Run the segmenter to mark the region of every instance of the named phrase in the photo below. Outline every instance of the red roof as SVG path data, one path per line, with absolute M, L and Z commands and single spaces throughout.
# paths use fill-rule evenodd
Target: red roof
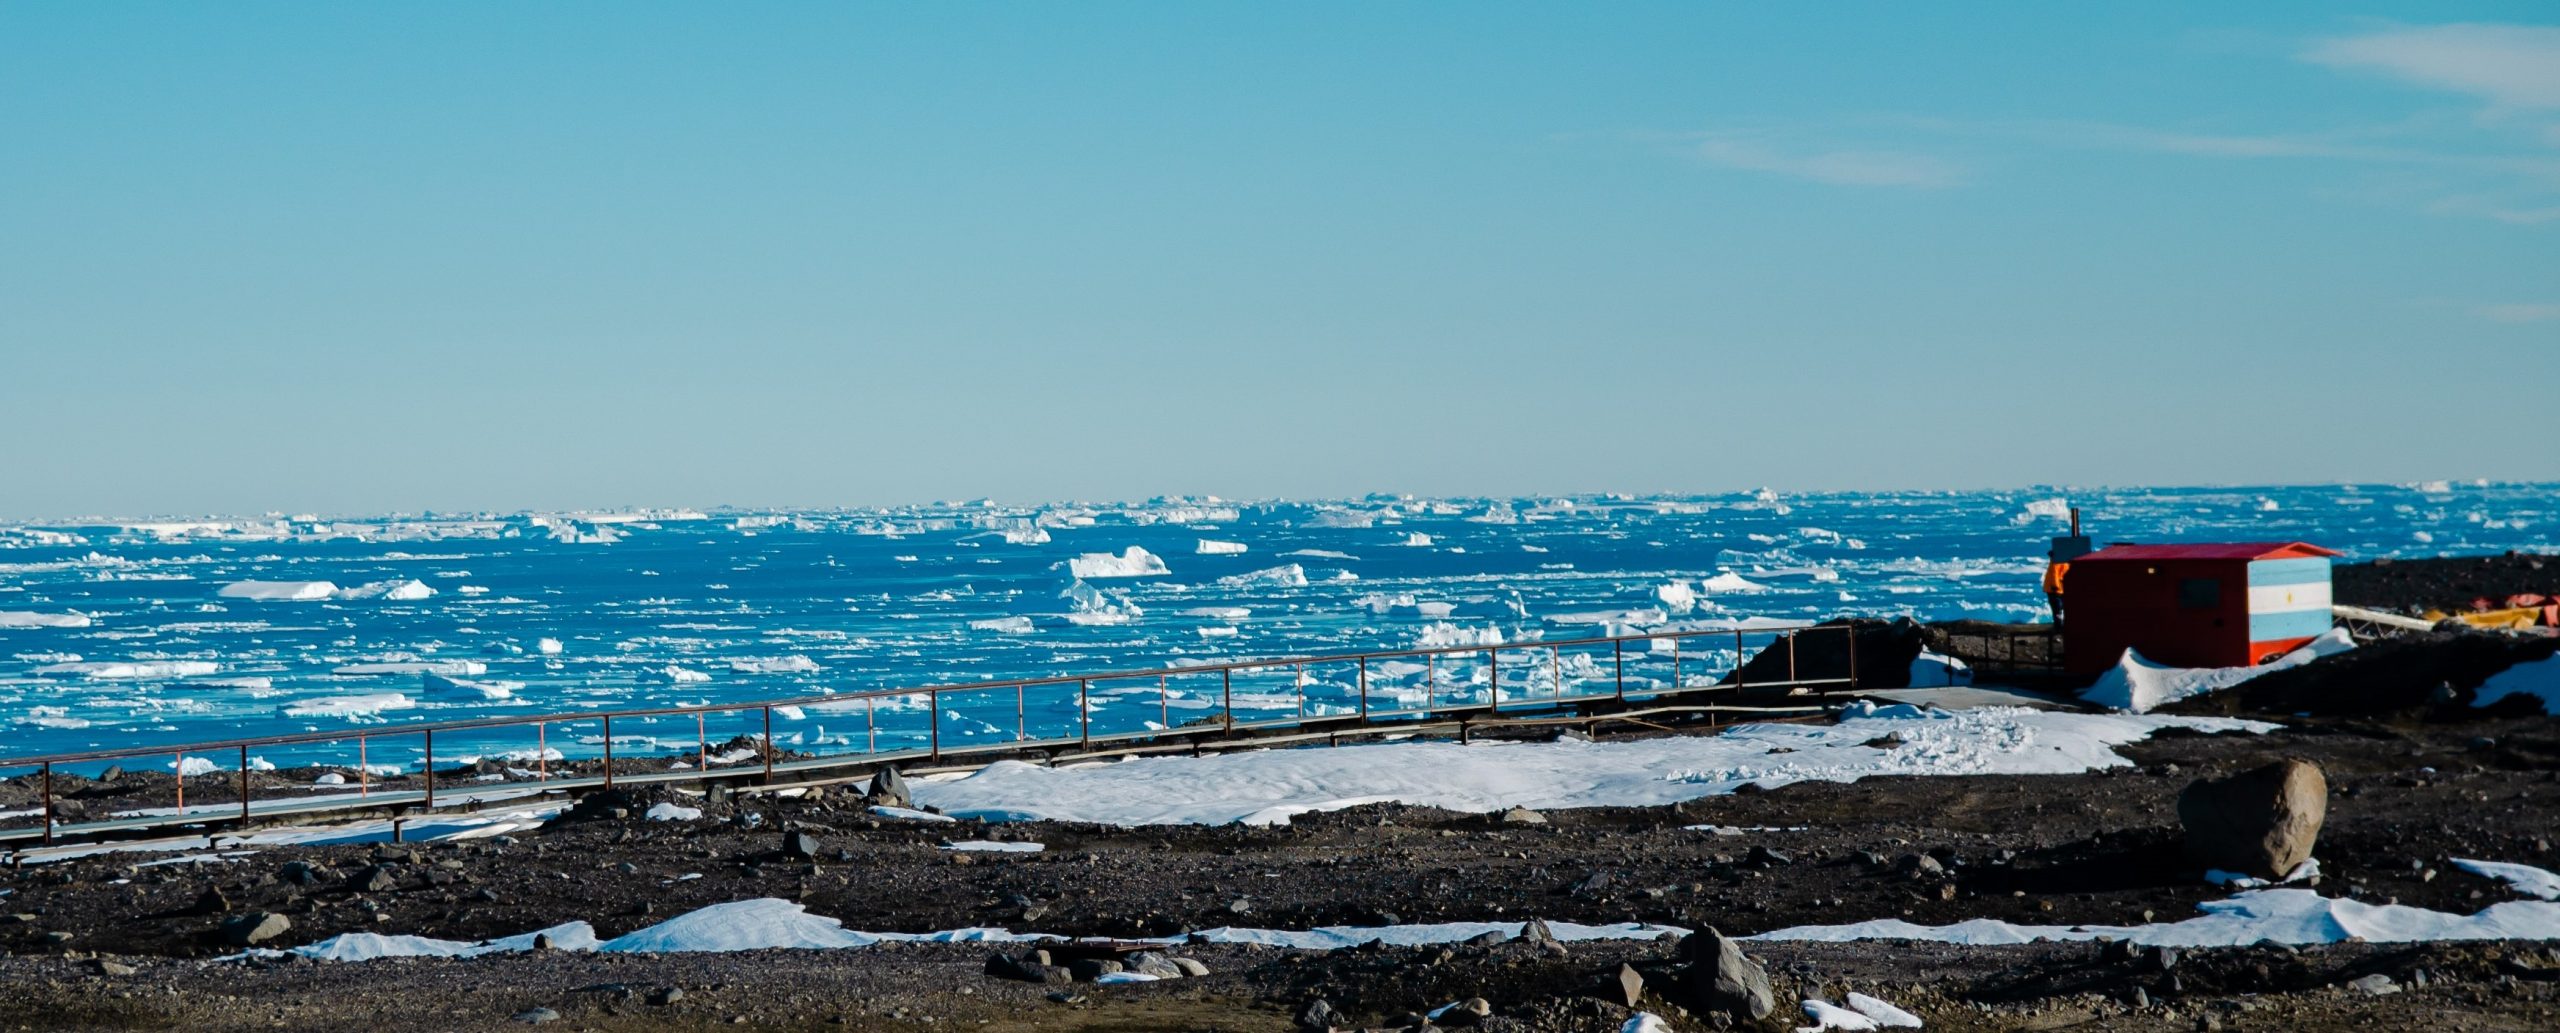
M 2256 560 L 2338 556 L 2336 551 L 2300 542 L 2250 542 L 2232 543 L 2117 544 L 2078 558 L 2073 563 L 2104 561 L 2231 560 Z

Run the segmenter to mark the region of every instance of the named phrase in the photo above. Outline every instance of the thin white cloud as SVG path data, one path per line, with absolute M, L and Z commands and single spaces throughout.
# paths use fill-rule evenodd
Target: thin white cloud
M 1931 155 L 1909 152 L 1863 149 L 1786 150 L 1749 136 L 1717 133 L 1698 143 L 1694 152 L 1701 160 L 1723 167 L 1771 173 L 1835 185 L 1935 189 L 1959 186 L 1965 179 L 1963 168 L 1951 161 Z
M 2485 306 L 2476 311 L 2483 318 L 2502 323 L 2519 324 L 2560 321 L 2560 303 L 2518 303 Z
M 2426 87 L 2476 96 L 2501 109 L 2560 110 L 2560 27 L 2469 23 L 2403 27 L 2320 41 L 2303 54 L 2304 59 L 2329 66 L 2374 72 Z

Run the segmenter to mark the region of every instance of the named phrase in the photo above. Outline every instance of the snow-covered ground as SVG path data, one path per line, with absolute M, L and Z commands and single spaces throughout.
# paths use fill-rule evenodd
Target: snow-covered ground
M 2310 890 L 2268 888 L 2201 905 L 2198 918 L 2133 926 L 2024 926 L 1989 919 L 1944 926 L 1919 926 L 1896 919 L 1782 929 L 1746 938 L 1768 941 L 1829 941 L 1921 939 L 1971 945 L 2020 944 L 2040 938 L 2062 940 L 2121 939 L 2140 944 L 2186 947 L 2334 943 L 2560 938 L 2560 904 L 2541 900 L 2501 902 L 2469 915 L 2322 897 Z M 363 961 L 389 957 L 461 956 L 530 950 L 538 933 L 556 950 L 626 953 L 719 952 L 764 949 L 853 949 L 889 942 L 1014 942 L 1044 938 L 1044 934 L 978 926 L 918 934 L 853 931 L 792 901 L 761 897 L 702 908 L 610 940 L 599 940 L 590 925 L 582 920 L 482 943 L 350 932 L 286 951 L 257 950 L 234 956 L 295 954 L 324 960 Z M 1444 922 L 1288 930 L 1226 926 L 1150 941 L 1172 945 L 1193 939 L 1213 943 L 1246 943 L 1306 950 L 1340 950 L 1373 941 L 1405 946 L 1456 943 L 1490 932 L 1516 937 L 1524 926 L 1516 922 Z M 1556 921 L 1547 924 L 1558 940 L 1648 939 L 1690 931 L 1679 927 L 1636 923 L 1589 925 Z M 2560 875 L 2525 865 L 2488 865 L 2489 872 L 2531 889 L 2560 883 Z M 1877 1019 L 1890 1013 L 1851 1003 L 1851 1009 Z
M 2216 732 L 2261 731 L 2273 726 L 2234 719 L 2062 713 L 2015 708 L 1985 708 L 1953 712 L 1863 704 L 1852 707 L 1838 724 L 1754 724 L 1731 727 L 1722 734 L 1595 742 L 1405 742 L 1309 749 L 1243 751 L 1213 756 L 1144 758 L 1052 768 L 1004 761 L 954 781 L 919 780 L 913 790 L 918 800 L 951 815 L 992 820 L 1063 820 L 1128 825 L 1184 823 L 1280 823 L 1297 814 L 1388 801 L 1482 813 L 1520 805 L 1533 808 L 1658 805 L 1729 792 L 1746 782 L 1771 787 L 1799 781 L 1848 781 L 1875 775 L 2070 774 L 2127 763 L 2112 748 L 2173 726 Z M 1889 737 L 1901 743 L 1889 749 L 1868 744 Z

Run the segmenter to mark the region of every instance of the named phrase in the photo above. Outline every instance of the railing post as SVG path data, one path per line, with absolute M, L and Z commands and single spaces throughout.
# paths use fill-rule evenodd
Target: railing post
M 435 805 L 435 773 L 433 747 L 433 733 L 431 729 L 424 732 L 424 761 L 423 765 L 425 790 L 424 807 L 432 811 Z
M 1293 664 L 1293 691 L 1295 695 L 1297 720 L 1303 724 L 1306 716 L 1304 683 L 1303 676 L 1303 664 Z
M 1089 678 L 1078 678 L 1078 705 L 1080 748 L 1089 750 L 1091 738 L 1089 701 Z
M 547 781 L 547 722 L 537 722 L 537 775 L 538 781 Z
M 1166 675 L 1159 673 L 1160 717 L 1160 723 L 1168 732 L 1172 728 L 1169 716 L 1169 692 Z
M 706 773 L 711 765 L 707 751 L 707 720 L 704 712 L 697 712 L 698 755 L 697 759 L 699 768 Z
M 239 764 L 239 779 L 241 798 L 241 819 L 245 826 L 250 817 L 250 780 L 247 745 L 243 744 L 238 750 Z
M 764 780 L 769 783 L 773 772 L 776 747 L 772 729 L 772 708 L 770 704 L 762 705 L 763 740 L 761 747 L 762 764 Z
M 176 799 L 174 804 L 181 817 L 185 812 L 184 781 L 185 775 L 184 754 L 181 750 L 175 757 L 174 770 L 176 774 L 175 785 Z
M 1855 633 L 1855 624 L 1850 624 L 1846 629 L 1848 648 L 1848 690 L 1853 693 L 1857 691 L 1857 657 Z
M 1560 652 L 1558 648 L 1550 646 L 1550 652 L 1551 682 L 1553 683 L 1554 697 L 1560 703 L 1564 697 L 1560 667 Z
M 1359 698 L 1359 714 L 1364 725 L 1369 721 L 1369 700 L 1367 656 L 1358 658 L 1357 683 Z
M 1026 700 L 1027 690 L 1026 685 L 1017 682 L 1017 742 L 1029 739 L 1027 732 L 1027 704 Z
M 603 743 L 602 778 L 604 787 L 608 789 L 613 788 L 613 750 L 612 717 L 609 713 L 602 717 Z
M 1224 714 L 1225 730 L 1231 734 L 1234 726 L 1234 716 L 1232 678 L 1233 668 L 1222 668 L 1222 710 Z
M 1737 627 L 1734 631 L 1736 669 L 1734 674 L 1736 694 L 1738 697 L 1746 682 L 1745 670 L 1747 666 L 1747 659 L 1744 654 L 1743 631 Z
M 878 753 L 877 736 L 876 706 L 877 696 L 866 696 L 865 700 L 866 704 L 866 730 L 867 734 L 866 753 Z
M 930 739 L 930 758 L 934 763 L 940 760 L 939 750 L 940 735 L 939 731 L 941 711 L 938 690 L 928 692 L 928 708 Z
M 1670 688 L 1676 691 L 1685 688 L 1681 675 L 1681 637 L 1676 634 L 1671 637 L 1672 645 L 1672 675 Z M 1739 648 L 1739 638 L 1737 634 L 1737 651 Z
M 1785 639 L 1787 646 L 1788 683 L 1792 686 L 1801 681 L 1796 662 L 1796 643 L 1802 632 L 1802 628 L 1786 635 Z
M 53 841 L 55 817 L 53 797 L 52 763 L 48 762 L 43 765 L 42 774 L 42 817 L 43 823 L 42 842 L 49 846 Z
M 369 797 L 369 771 L 368 740 L 366 736 L 358 735 L 359 753 L 359 791 L 360 799 Z
M 1500 701 L 1498 648 L 1488 648 L 1488 710 L 1499 712 Z
M 1623 703 L 1625 696 L 1624 667 L 1624 639 L 1613 640 L 1613 662 L 1616 699 Z

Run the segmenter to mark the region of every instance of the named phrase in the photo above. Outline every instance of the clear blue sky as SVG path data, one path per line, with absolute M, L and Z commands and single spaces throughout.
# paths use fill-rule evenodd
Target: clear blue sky
M 0 10 L 0 516 L 740 504 L 860 504 L 930 499 L 1847 488 L 2560 476 L 2560 19 L 2548 3 L 2313 4 L 1610 4 L 18 4 Z

